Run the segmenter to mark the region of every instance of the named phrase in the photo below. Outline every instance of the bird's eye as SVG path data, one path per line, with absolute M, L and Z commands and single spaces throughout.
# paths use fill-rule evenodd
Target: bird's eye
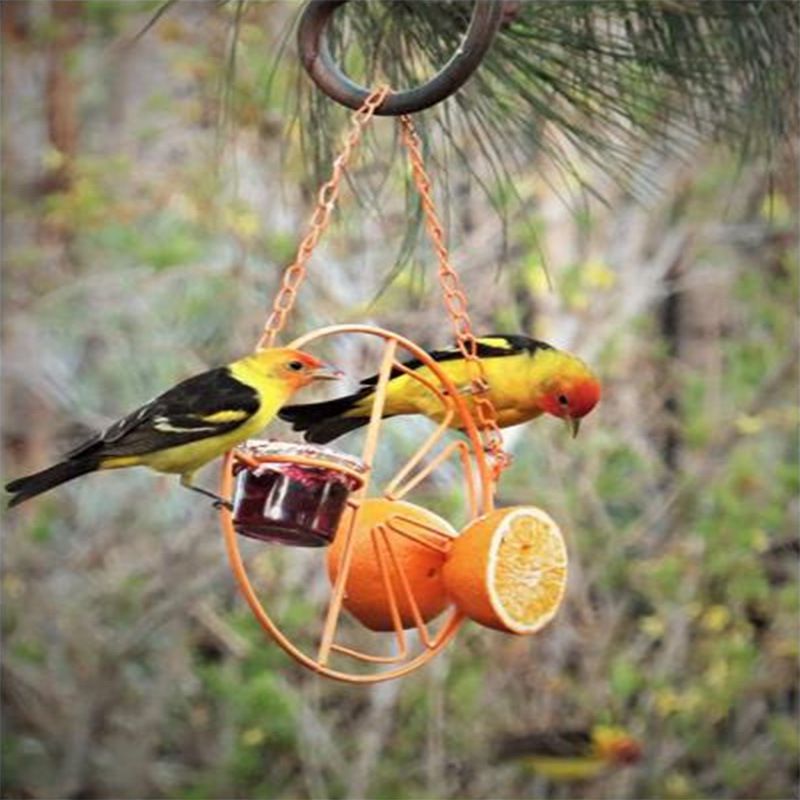
M 558 400 L 559 404 L 563 406 L 567 406 L 569 405 L 569 401 L 567 396 L 563 394 L 559 395 Z
M 300 371 L 304 368 L 304 364 L 299 361 L 292 361 L 288 363 L 288 368 L 293 371 Z

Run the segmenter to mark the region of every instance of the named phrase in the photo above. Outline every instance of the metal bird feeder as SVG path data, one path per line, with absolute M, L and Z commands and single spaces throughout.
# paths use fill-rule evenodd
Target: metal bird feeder
M 479 430 L 461 395 L 439 366 L 423 349 L 396 333 L 369 326 L 338 325 L 311 332 L 290 343 L 297 348 L 327 337 L 356 334 L 379 338 L 383 343 L 378 385 L 361 457 L 365 468 L 363 474 L 347 473 L 362 481 L 345 502 L 343 518 L 336 535 L 343 538 L 340 569 L 334 581 L 315 653 L 305 652 L 282 631 L 261 602 L 246 569 L 234 520 L 235 513 L 220 511 L 226 547 L 236 580 L 259 623 L 288 654 L 310 669 L 328 677 L 350 682 L 367 683 L 401 677 L 427 662 L 449 642 L 464 619 L 455 608 L 433 628 L 425 620 L 412 586 L 405 582 L 397 555 L 397 536 L 444 556 L 454 533 L 444 521 L 440 526 L 409 515 L 409 504 L 405 499 L 429 476 L 447 462 L 456 464 L 465 485 L 469 520 L 491 511 L 493 499 L 493 479 Z M 354 537 L 364 503 L 376 497 L 385 500 L 381 520 L 371 526 L 368 535 L 384 588 L 387 605 L 392 612 L 393 654 L 385 654 L 385 636 L 381 636 L 377 653 L 339 640 L 349 563 L 353 556 Z M 388 380 L 393 369 L 405 370 L 441 399 L 444 415 L 435 429 L 382 486 L 374 485 L 373 468 Z M 223 470 L 221 496 L 231 498 L 237 466 L 255 469 L 278 460 L 311 470 L 340 470 L 340 466 L 327 458 L 271 453 L 260 457 L 257 450 L 228 453 Z M 437 383 L 420 377 L 403 366 L 397 356 L 403 351 L 426 364 Z M 449 426 L 455 422 L 463 427 L 464 438 L 442 444 Z M 335 666 L 333 661 L 371 665 L 380 671 L 366 673 Z M 404 624 L 397 609 L 404 604 L 410 606 L 414 625 Z M 415 630 L 416 652 L 407 629 Z
M 449 522 L 408 499 L 426 482 L 445 469 L 463 485 L 467 523 L 492 511 L 495 484 L 507 461 L 468 314 L 466 298 L 449 258 L 424 167 L 420 143 L 407 112 L 431 105 L 456 90 L 478 65 L 501 21 L 502 3 L 476 2 L 468 33 L 459 52 L 433 81 L 418 89 L 393 95 L 386 86 L 370 93 L 354 85 L 333 64 L 321 35 L 328 18 L 345 0 L 311 0 L 300 23 L 299 42 L 303 62 L 316 82 L 337 101 L 356 109 L 352 127 L 333 165 L 331 179 L 321 187 L 307 236 L 301 241 L 295 261 L 287 268 L 258 346 L 271 346 L 292 307 L 310 257 L 330 219 L 347 162 L 374 114 L 400 115 L 399 126 L 439 264 L 439 276 L 447 310 L 471 378 L 468 400 L 432 357 L 412 341 L 395 332 L 364 325 L 335 325 L 305 334 L 288 345 L 300 348 L 339 336 L 362 336 L 381 346 L 373 404 L 360 458 L 289 443 L 251 443 L 226 455 L 219 494 L 233 501 L 232 510 L 219 510 L 226 548 L 236 582 L 261 626 L 290 656 L 314 672 L 349 683 L 372 683 L 406 675 L 430 660 L 452 639 L 465 617 L 440 591 L 441 567 L 457 532 Z M 318 615 L 319 634 L 286 630 L 262 604 L 264 573 L 274 574 L 274 568 L 258 568 L 263 552 L 251 560 L 240 549 L 246 537 L 309 547 L 326 546 L 331 591 L 323 614 Z M 421 383 L 442 404 L 436 427 L 390 476 L 378 473 L 375 465 L 389 380 L 400 372 Z M 358 596 L 369 592 L 380 599 L 379 611 L 358 605 Z M 428 369 L 423 374 L 403 364 L 408 355 Z M 411 560 L 424 568 L 421 574 L 409 574 Z M 462 437 L 446 437 L 452 427 L 460 428 Z

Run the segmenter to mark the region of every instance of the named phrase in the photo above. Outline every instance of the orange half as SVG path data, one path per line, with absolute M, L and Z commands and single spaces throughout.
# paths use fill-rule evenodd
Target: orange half
M 547 513 L 535 507 L 522 506 L 496 510 L 471 522 L 452 544 L 442 573 L 446 590 L 460 610 L 468 617 L 488 627 L 519 634 L 534 634 L 554 618 L 564 596 L 567 576 L 567 553 L 563 538 L 557 525 Z
M 328 548 L 327 564 L 330 581 L 334 584 L 339 573 L 349 528 L 352 528 L 352 552 L 343 601 L 344 607 L 365 626 L 375 631 L 390 631 L 399 628 L 410 628 L 429 621 L 440 614 L 449 603 L 442 577 L 445 554 L 456 532 L 448 522 L 426 509 L 407 502 L 375 497 L 361 501 L 354 520 L 352 509 L 348 510 L 332 545 Z

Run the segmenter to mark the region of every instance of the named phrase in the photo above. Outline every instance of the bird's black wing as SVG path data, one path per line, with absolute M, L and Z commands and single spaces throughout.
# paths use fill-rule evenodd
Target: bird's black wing
M 176 446 L 231 431 L 246 422 L 260 407 L 259 396 L 255 389 L 237 380 L 227 367 L 220 367 L 190 378 L 178 384 L 112 425 L 105 431 L 82 444 L 67 455 L 70 460 L 92 454 L 107 456 L 139 455 L 163 448 Z
M 476 350 L 477 356 L 482 359 L 508 356 L 526 352 L 532 354 L 539 350 L 553 350 L 552 346 L 543 342 L 521 335 L 492 334 L 487 336 L 478 338 Z M 445 349 L 430 351 L 429 355 L 438 363 L 464 358 L 458 346 Z M 415 370 L 424 365 L 419 359 L 411 359 L 402 363 L 408 370 Z M 376 385 L 379 375 L 373 375 L 361 381 L 363 386 Z M 390 374 L 392 378 L 404 374 L 404 370 L 394 367 Z
M 564 730 L 562 731 L 546 731 L 527 734 L 519 736 L 509 736 L 499 742 L 497 749 L 497 757 L 502 759 L 534 755 L 556 757 L 573 757 L 585 755 L 591 750 L 592 745 L 591 734 L 585 730 Z

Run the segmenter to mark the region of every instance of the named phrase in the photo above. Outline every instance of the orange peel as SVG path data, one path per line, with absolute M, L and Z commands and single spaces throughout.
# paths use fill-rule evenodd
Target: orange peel
M 401 627 L 405 629 L 430 621 L 441 613 L 450 603 L 443 581 L 442 572 L 449 543 L 457 534 L 447 521 L 426 509 L 407 502 L 377 498 L 370 498 L 361 502 L 353 521 L 352 510 L 346 514 L 332 545 L 327 549 L 327 567 L 330 580 L 333 585 L 338 575 L 347 539 L 348 528 L 352 525 L 352 552 L 343 601 L 344 607 L 365 626 L 375 631 L 391 631 Z

